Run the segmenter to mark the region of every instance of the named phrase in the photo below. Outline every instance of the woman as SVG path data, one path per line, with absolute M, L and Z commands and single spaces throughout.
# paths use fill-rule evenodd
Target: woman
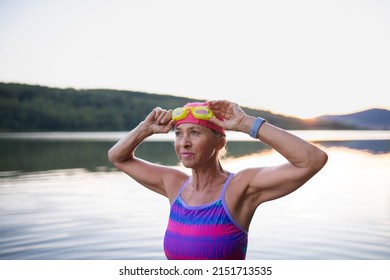
M 315 146 L 287 132 L 268 123 L 263 119 L 247 115 L 237 104 L 227 101 L 211 101 L 203 103 L 190 103 L 173 111 L 156 108 L 135 128 L 110 149 L 109 158 L 112 163 L 144 186 L 168 198 L 171 206 L 169 221 L 164 240 L 164 250 L 168 259 L 245 259 L 246 254 L 249 226 L 257 207 L 262 203 L 282 197 L 296 190 L 318 172 L 327 162 L 327 154 Z M 265 167 L 255 167 L 241 170 L 235 175 L 223 169 L 219 160 L 219 153 L 226 143 L 225 130 L 240 131 L 260 140 L 279 152 L 287 161 L 279 166 Z M 179 159 L 184 166 L 192 170 L 191 176 L 174 168 L 153 164 L 137 158 L 134 153 L 138 145 L 151 135 L 158 133 L 167 133 L 175 127 L 175 150 Z

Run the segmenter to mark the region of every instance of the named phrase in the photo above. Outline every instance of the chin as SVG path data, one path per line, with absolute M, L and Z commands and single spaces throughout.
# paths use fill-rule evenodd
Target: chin
M 195 168 L 200 164 L 195 163 L 197 162 L 191 161 L 185 161 L 181 160 L 181 163 L 184 167 L 189 168 Z
M 192 168 L 195 166 L 191 163 L 181 161 L 182 165 L 187 168 Z

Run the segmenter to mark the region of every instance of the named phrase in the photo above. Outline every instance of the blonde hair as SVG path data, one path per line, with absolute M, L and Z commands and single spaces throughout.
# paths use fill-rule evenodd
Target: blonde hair
M 218 157 L 220 160 L 225 158 L 226 156 L 227 158 L 227 143 L 226 136 L 221 133 L 214 130 L 212 130 L 213 134 L 218 140 L 222 140 L 222 138 L 224 142 L 225 140 L 225 144 L 218 152 Z

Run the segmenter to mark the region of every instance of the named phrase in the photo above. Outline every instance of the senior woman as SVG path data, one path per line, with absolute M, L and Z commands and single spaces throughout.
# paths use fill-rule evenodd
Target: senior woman
M 227 101 L 211 101 L 202 103 L 189 103 L 172 111 L 156 108 L 135 128 L 126 135 L 109 150 L 109 159 L 118 168 L 126 173 L 147 188 L 168 198 L 171 206 L 168 224 L 164 239 L 164 251 L 168 259 L 245 259 L 248 241 L 248 231 L 253 216 L 258 206 L 262 203 L 282 197 L 296 190 L 322 169 L 327 160 L 327 154 L 314 145 L 270 124 L 260 117 L 249 116 L 237 104 Z M 224 169 L 219 161 L 219 153 L 226 143 L 225 130 L 231 130 L 245 133 L 265 143 L 281 154 L 287 160 L 282 165 L 269 167 L 256 166 L 242 170 L 234 174 Z M 136 157 L 134 153 L 138 145 L 153 134 L 168 132 L 175 128 L 175 151 L 181 163 L 192 171 L 190 176 L 177 169 L 148 162 Z

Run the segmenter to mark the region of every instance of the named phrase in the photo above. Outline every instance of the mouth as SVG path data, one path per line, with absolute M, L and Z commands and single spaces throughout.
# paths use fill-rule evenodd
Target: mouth
M 190 152 L 181 152 L 180 155 L 181 158 L 189 158 L 195 155 L 194 153 Z

